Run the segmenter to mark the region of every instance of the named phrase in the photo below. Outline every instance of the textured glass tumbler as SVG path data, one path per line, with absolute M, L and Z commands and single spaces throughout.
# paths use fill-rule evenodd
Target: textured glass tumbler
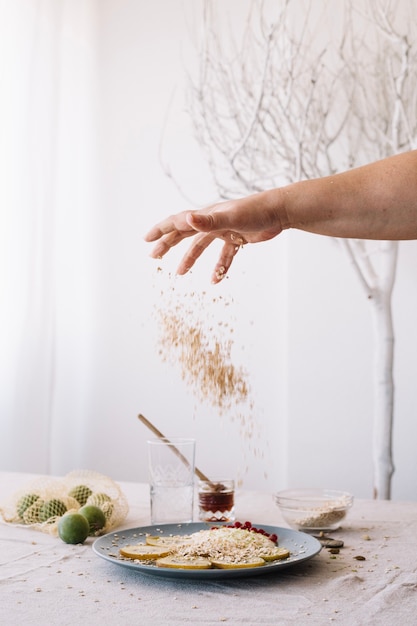
M 195 440 L 182 438 L 162 438 L 148 440 L 150 498 L 151 524 L 177 523 L 193 522 L 194 486 L 195 454 Z

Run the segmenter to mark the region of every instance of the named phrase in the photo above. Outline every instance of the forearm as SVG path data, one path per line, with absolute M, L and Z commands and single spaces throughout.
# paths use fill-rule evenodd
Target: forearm
M 358 168 L 332 176 L 296 183 L 270 192 L 276 194 L 275 203 L 283 216 L 282 221 L 283 228 L 294 228 L 314 233 L 338 237 L 373 239 L 417 239 L 417 150 L 398 155 Z
M 395 240 L 417 239 L 417 150 L 389 158 L 333 176 L 299 182 L 287 186 L 269 190 L 243 198 L 213 205 L 197 211 L 185 211 L 167 218 L 152 228 L 145 237 L 146 241 L 156 242 L 151 254 L 154 258 L 161 258 L 174 246 L 188 237 L 192 238 L 190 246 L 179 264 L 177 271 L 180 275 L 188 272 L 207 247 L 216 239 L 223 239 L 223 245 L 211 280 L 216 283 L 224 278 L 237 252 L 245 244 L 266 241 L 279 235 L 283 230 L 291 228 L 334 237 L 364 239 Z

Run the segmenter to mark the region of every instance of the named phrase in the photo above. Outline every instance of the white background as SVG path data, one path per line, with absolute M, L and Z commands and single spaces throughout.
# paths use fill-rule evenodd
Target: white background
M 167 290 L 180 255 L 187 243 L 160 262 L 147 259 L 150 246 L 141 242 L 142 233 L 169 213 L 209 203 L 214 197 L 206 168 L 192 140 L 181 103 L 185 67 L 190 63 L 190 31 L 199 15 L 197 3 L 174 1 L 149 3 L 129 1 L 102 2 L 100 36 L 100 132 L 102 160 L 101 192 L 103 221 L 98 250 L 98 274 L 95 292 L 97 311 L 94 388 L 90 413 L 94 416 L 88 451 L 96 466 L 110 467 L 119 477 L 145 479 L 146 430 L 135 418 L 141 411 L 166 434 L 197 436 L 197 463 L 205 472 L 242 475 L 245 486 L 273 489 L 289 486 L 322 485 L 349 489 L 359 496 L 372 496 L 372 331 L 369 306 L 346 257 L 333 239 L 289 231 L 271 243 L 245 248 L 236 259 L 228 280 L 215 288 L 208 282 L 215 253 L 209 253 L 190 275 L 173 281 L 179 294 L 194 290 L 223 295 L 234 302 L 232 307 L 217 307 L 215 314 L 229 317 L 234 328 L 236 353 L 248 372 L 254 403 L 252 417 L 261 428 L 261 454 L 253 455 L 251 442 L 239 436 L 239 429 L 227 416 L 219 417 L 211 407 L 197 403 L 175 368 L 162 364 L 154 344 L 159 332 L 153 316 L 154 306 L 165 305 L 158 292 Z M 416 330 L 417 282 L 415 274 L 417 251 L 415 242 L 401 243 L 394 299 L 396 401 L 395 405 L 393 498 L 415 498 L 417 493 L 416 440 Z M 165 156 L 185 192 L 195 201 L 189 205 L 161 170 L 159 155 L 162 131 L 170 103 L 174 102 L 164 140 Z M 226 2 L 231 15 L 241 15 L 242 3 Z
M 48 405 L 53 417 L 43 445 L 51 448 L 47 468 L 57 475 L 79 468 L 90 468 L 120 480 L 147 480 L 146 441 L 150 433 L 136 418 L 141 412 L 168 436 L 196 436 L 198 465 L 206 474 L 238 478 L 245 487 L 272 491 L 291 486 L 325 486 L 350 490 L 358 497 L 372 497 L 372 394 L 373 340 L 369 305 L 350 264 L 335 240 L 293 231 L 265 244 L 244 247 L 236 257 L 228 279 L 213 287 L 209 278 L 219 247 L 212 246 L 188 276 L 175 277 L 175 267 L 187 245 L 186 241 L 160 262 L 149 258 L 151 247 L 142 237 L 153 224 L 173 212 L 208 204 L 217 199 L 207 166 L 192 134 L 185 98 L 186 72 L 196 67 L 198 58 L 193 43 L 198 40 L 202 3 L 192 0 L 101 0 L 91 5 L 94 38 L 94 70 L 90 86 L 96 97 L 94 113 L 85 132 L 92 136 L 92 170 L 84 168 L 84 152 L 78 166 L 95 190 L 91 198 L 77 198 L 77 181 L 68 168 L 68 221 L 65 216 L 59 228 L 67 234 L 64 252 L 70 253 L 58 280 L 51 401 Z M 224 340 L 224 329 L 233 329 L 233 364 L 245 369 L 251 400 L 239 413 L 247 422 L 242 426 L 234 411 L 223 414 L 199 398 L 182 378 L 179 366 L 160 359 L 158 313 L 174 303 L 182 307 L 188 321 L 201 320 Z M 417 242 L 401 242 L 393 306 L 396 341 L 393 499 L 417 498 L 416 412 L 417 348 Z M 8 408 L 9 427 L 3 435 L 3 469 L 44 472 L 46 454 L 38 440 L 37 422 L 48 410 L 33 403 L 40 373 L 33 368 L 18 393 L 27 425 L 24 429 Z M 242 19 L 247 3 L 239 0 L 225 0 L 219 3 L 233 24 Z M 167 177 L 161 163 L 169 166 L 176 182 Z M 5 355 L 5 374 L 13 360 Z

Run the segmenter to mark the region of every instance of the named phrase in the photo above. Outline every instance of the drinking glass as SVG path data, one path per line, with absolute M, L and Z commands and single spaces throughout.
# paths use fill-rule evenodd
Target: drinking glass
M 195 455 L 195 440 L 190 438 L 160 438 L 148 440 L 151 524 L 178 523 L 184 523 L 193 521 L 194 487 Z

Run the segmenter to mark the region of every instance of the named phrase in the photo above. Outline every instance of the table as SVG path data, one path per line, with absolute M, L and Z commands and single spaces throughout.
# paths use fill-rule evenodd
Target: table
M 387 625 L 416 623 L 417 603 L 417 502 L 357 500 L 340 530 L 331 533 L 333 537 L 342 539 L 345 543 L 339 554 L 332 554 L 325 548 L 310 560 L 277 573 L 240 579 L 204 581 L 153 577 L 115 565 L 98 557 L 92 550 L 92 538 L 82 545 L 67 545 L 57 538 L 41 532 L 4 523 L 0 523 L 0 624 L 15 624 L 19 626 L 93 624 L 123 626 L 138 625 L 223 624 L 232 625 L 321 625 L 332 623 L 339 625 Z M 236 494 L 236 516 L 259 525 L 265 524 L 287 527 L 273 501 L 272 494 L 242 490 Z M 119 483 L 129 502 L 130 509 L 121 529 L 149 525 L 148 485 L 144 484 Z M 0 472 L 0 502 L 34 479 L 32 475 Z

